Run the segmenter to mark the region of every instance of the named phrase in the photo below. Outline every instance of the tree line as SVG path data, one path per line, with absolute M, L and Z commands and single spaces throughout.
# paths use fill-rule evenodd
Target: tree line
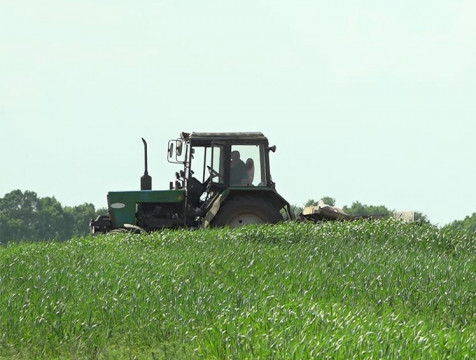
M 93 204 L 87 203 L 76 206 L 62 206 L 60 202 L 53 197 L 39 197 L 34 191 L 29 191 L 13 190 L 0 199 L 0 245 L 8 242 L 31 241 L 43 241 L 47 240 L 64 241 L 70 239 L 75 236 L 82 236 L 89 233 L 89 221 L 100 213 L 104 213 L 108 210 L 102 209 L 96 210 Z
M 33 242 L 38 241 L 65 241 L 77 236 L 83 236 L 89 233 L 89 221 L 99 215 L 108 212 L 104 208 L 96 209 L 92 203 L 86 203 L 76 206 L 63 206 L 53 197 L 40 197 L 32 191 L 13 190 L 0 199 L 0 243 L 27 241 Z M 391 216 L 394 212 L 384 206 L 365 205 L 357 201 L 342 208 L 348 215 L 363 216 L 375 214 Z M 476 233 L 476 212 L 462 220 L 457 220 L 443 227 Z M 319 200 L 310 199 L 302 207 L 293 205 L 292 209 L 297 217 L 304 207 L 318 204 Z M 326 195 L 321 200 L 328 205 L 335 206 L 335 199 Z M 421 213 L 416 213 L 416 221 L 429 223 L 427 217 Z
M 445 227 L 448 227 L 465 232 L 474 233 L 476 233 L 476 212 L 469 216 L 467 216 L 462 220 L 456 220 Z

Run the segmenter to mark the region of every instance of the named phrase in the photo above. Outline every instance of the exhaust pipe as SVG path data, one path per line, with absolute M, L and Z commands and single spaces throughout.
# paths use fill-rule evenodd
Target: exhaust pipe
M 141 178 L 141 185 L 140 189 L 143 190 L 151 190 L 152 188 L 152 180 L 151 176 L 148 175 L 148 168 L 147 149 L 147 144 L 143 137 L 142 139 L 144 146 L 144 147 L 145 169 L 144 174 Z

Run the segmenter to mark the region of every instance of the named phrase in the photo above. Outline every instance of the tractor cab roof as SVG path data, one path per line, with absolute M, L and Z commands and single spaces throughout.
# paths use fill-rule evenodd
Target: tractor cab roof
M 240 143 L 252 143 L 263 142 L 267 143 L 268 139 L 260 132 L 194 132 L 190 133 L 182 132 L 181 137 L 185 140 L 191 141 L 194 144 L 200 145 L 200 144 L 204 145 L 213 141 L 239 142 Z

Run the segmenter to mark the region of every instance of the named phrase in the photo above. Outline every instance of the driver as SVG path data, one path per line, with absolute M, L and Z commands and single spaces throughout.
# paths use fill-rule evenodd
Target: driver
M 230 181 L 230 185 L 243 185 L 247 181 L 248 177 L 248 171 L 245 163 L 241 160 L 239 151 L 235 150 L 236 151 L 232 151 L 231 156 Z

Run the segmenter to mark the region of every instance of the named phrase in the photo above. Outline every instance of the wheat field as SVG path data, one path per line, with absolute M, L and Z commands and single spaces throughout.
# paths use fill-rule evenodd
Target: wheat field
M 73 239 L 64 243 L 52 242 L 13 244 L 0 247 L 0 359 L 363 359 L 460 359 L 476 357 L 476 240 L 474 235 L 442 230 L 430 225 L 405 224 L 394 220 L 379 220 L 342 223 L 285 223 L 273 226 L 249 226 L 237 229 L 167 230 L 146 234 L 111 234 Z

